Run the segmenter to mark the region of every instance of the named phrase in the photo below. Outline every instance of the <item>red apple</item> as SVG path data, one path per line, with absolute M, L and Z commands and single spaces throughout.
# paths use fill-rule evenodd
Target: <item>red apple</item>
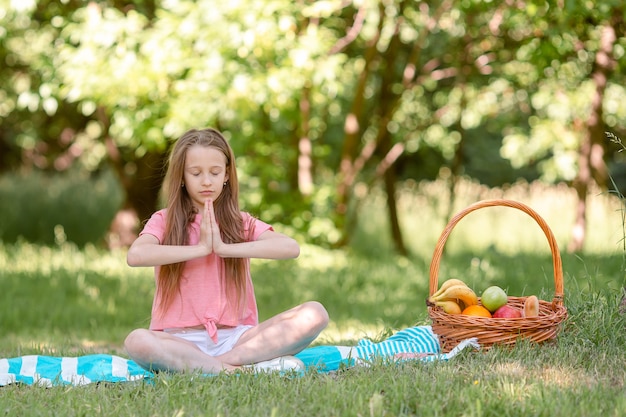
M 518 318 L 522 317 L 522 315 L 521 311 L 515 308 L 508 305 L 503 305 L 494 312 L 492 316 L 494 318 Z

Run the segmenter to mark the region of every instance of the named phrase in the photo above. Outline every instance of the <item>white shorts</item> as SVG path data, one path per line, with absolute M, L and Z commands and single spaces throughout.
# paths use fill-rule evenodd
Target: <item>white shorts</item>
M 187 329 L 183 331 L 179 329 L 165 329 L 164 331 L 167 333 L 193 343 L 203 352 L 211 356 L 218 356 L 231 350 L 245 332 L 254 326 L 248 325 L 242 325 L 231 328 L 218 329 L 217 332 L 218 343 L 214 343 L 205 329 Z

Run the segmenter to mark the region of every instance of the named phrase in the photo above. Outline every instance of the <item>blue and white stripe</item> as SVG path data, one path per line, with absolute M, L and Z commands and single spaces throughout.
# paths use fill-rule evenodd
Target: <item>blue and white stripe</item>
M 23 383 L 29 385 L 53 386 L 58 385 L 85 385 L 94 382 L 113 382 L 132 381 L 142 379 L 153 374 L 146 371 L 132 361 L 115 355 L 98 354 L 75 357 L 57 357 L 37 355 L 30 355 L 7 359 L 0 359 L 0 386 L 15 383 Z
M 155 376 L 131 360 L 113 355 L 97 354 L 77 357 L 57 357 L 37 355 L 30 355 L 7 359 L 0 359 L 0 386 L 18 383 L 48 387 L 62 385 L 84 385 L 97 382 L 124 382 L 148 379 Z M 366 366 L 376 359 L 387 359 L 394 360 L 394 355 L 404 353 L 424 354 L 425 356 L 412 359 L 426 361 L 450 359 L 468 346 L 479 347 L 475 339 L 469 339 L 462 342 L 448 354 L 441 354 L 437 336 L 432 331 L 431 326 L 418 326 L 401 330 L 383 341 L 376 343 L 364 338 L 355 346 L 318 346 L 308 348 L 296 355 L 303 361 L 307 368 L 322 372 L 330 372 L 340 368 L 362 365 Z
M 440 347 L 438 338 L 433 332 L 431 326 L 416 326 L 399 331 L 384 341 L 376 343 L 368 339 L 361 339 L 356 346 L 323 346 L 308 348 L 295 356 L 304 362 L 307 368 L 313 368 L 323 372 L 334 371 L 342 367 L 348 367 L 360 365 L 367 365 L 376 359 L 393 360 L 395 355 L 404 353 L 423 354 L 423 357 L 418 357 L 406 360 L 432 361 L 437 360 L 448 360 L 455 356 L 462 350 L 469 346 L 480 348 L 475 338 L 469 339 L 462 342 L 450 352 L 445 354 L 440 353 Z

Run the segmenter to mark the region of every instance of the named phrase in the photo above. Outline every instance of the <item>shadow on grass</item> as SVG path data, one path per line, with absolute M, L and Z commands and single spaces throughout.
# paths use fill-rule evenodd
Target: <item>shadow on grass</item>
M 261 314 L 267 317 L 291 306 L 309 299 L 314 299 L 323 303 L 329 311 L 331 320 L 339 323 L 354 320 L 364 323 L 382 323 L 385 327 L 398 328 L 429 322 L 425 301 L 428 296 L 430 260 L 398 258 L 375 259 L 350 256 L 343 265 L 323 270 L 312 268 L 300 268 L 295 264 L 291 264 L 288 269 L 275 270 L 276 264 L 262 264 L 255 272 L 255 282 Z M 513 256 L 490 251 L 482 254 L 465 253 L 445 254 L 441 261 L 439 271 L 439 284 L 449 278 L 456 277 L 467 283 L 479 294 L 490 285 L 500 285 L 511 295 L 520 296 L 535 294 L 546 300 L 551 300 L 556 290 L 551 255 L 522 254 Z M 591 255 L 577 256 L 566 254 L 562 256 L 565 305 L 571 299 L 598 292 L 617 297 L 625 284 L 621 257 Z
M 42 345 L 51 344 L 75 347 L 80 346 L 88 350 L 96 349 L 100 346 L 114 345 L 120 348 L 126 334 L 135 327 L 147 327 L 152 296 L 150 287 L 144 282 L 127 280 L 90 273 L 76 275 L 67 271 L 61 270 L 50 273 L 13 273 L 9 275 L 0 275 L 3 289 L 0 298 L 3 337 L 0 343 L 0 356 L 6 356 L 7 344 L 19 343 L 24 348 L 39 351 Z
M 3 336 L 0 340 L 0 356 L 15 355 L 16 344 L 36 350 L 45 345 L 81 346 L 97 351 L 101 345 L 120 347 L 127 333 L 136 327 L 147 327 L 154 287 L 151 277 L 129 279 L 121 273 L 103 274 L 93 272 L 75 273 L 62 269 L 54 271 L 0 273 L 0 280 L 3 289 L 0 293 L 0 317 Z M 318 300 L 326 306 L 332 321 L 341 325 L 354 322 L 378 325 L 394 329 L 429 323 L 425 301 L 428 295 L 430 260 L 389 257 L 376 259 L 338 252 L 332 254 L 333 263 L 326 266 L 312 262 L 289 261 L 252 263 L 261 321 L 306 300 Z M 534 294 L 548 301 L 555 295 L 551 256 L 527 254 L 512 256 L 490 251 L 479 255 L 467 253 L 445 254 L 440 266 L 439 284 L 449 277 L 461 278 L 479 293 L 490 285 L 500 285 L 512 295 L 520 296 Z M 601 294 L 618 299 L 625 284 L 622 259 L 618 256 L 581 256 L 563 255 L 564 286 L 566 307 L 572 301 L 584 305 L 586 299 Z

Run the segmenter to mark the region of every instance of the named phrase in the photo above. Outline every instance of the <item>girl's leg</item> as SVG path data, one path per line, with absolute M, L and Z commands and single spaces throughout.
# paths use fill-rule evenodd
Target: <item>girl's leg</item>
M 242 365 L 255 363 L 275 358 L 281 356 L 296 354 L 308 346 L 321 332 L 327 326 L 329 319 L 328 314 L 324 307 L 318 302 L 307 302 L 277 315 L 246 331 L 235 345 L 232 350 L 215 358 L 224 363 L 235 365 Z
M 136 329 L 129 334 L 125 341 L 125 348 L 131 359 L 144 368 L 151 371 L 172 371 L 181 372 L 198 370 L 205 373 L 218 373 L 224 370 L 230 370 L 236 367 L 223 363 L 219 360 L 202 352 L 196 345 L 188 341 L 164 332 L 141 329 Z
M 125 340 L 125 347 L 130 358 L 144 368 L 153 371 L 175 371 L 179 372 L 199 370 L 206 373 L 217 373 L 224 370 L 228 371 L 246 365 L 300 352 L 310 344 L 328 324 L 328 314 L 322 305 L 316 302 L 308 302 L 275 316 L 244 333 L 231 351 L 219 356 L 213 357 L 202 352 L 195 344 L 164 332 L 138 329 L 130 333 Z

